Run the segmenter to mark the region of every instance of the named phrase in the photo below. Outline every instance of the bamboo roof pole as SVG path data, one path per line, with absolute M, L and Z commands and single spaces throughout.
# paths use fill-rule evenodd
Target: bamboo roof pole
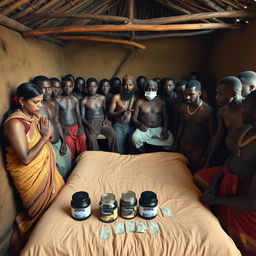
M 22 6 L 23 5 L 27 4 L 30 1 L 28 0 L 20 0 L 16 1 L 12 4 L 7 7 L 7 8 L 2 11 L 3 16 L 4 15 L 8 15 L 9 14 L 16 9 Z
M 0 24 L 4 26 L 14 30 L 21 33 L 26 31 L 30 31 L 32 29 L 18 22 L 17 21 L 7 17 L 8 16 L 2 15 L 0 13 Z M 40 36 L 39 38 L 44 40 L 49 41 L 55 44 L 57 44 L 62 46 L 65 44 L 59 40 L 56 39 L 46 35 L 43 36 Z
M 45 11 L 46 10 L 50 8 L 53 8 L 53 5 L 57 4 L 59 1 L 60 0 L 52 0 L 50 1 L 46 4 L 41 7 L 34 12 L 35 13 L 39 13 L 40 11 L 40 13 Z
M 125 66 L 136 53 L 138 49 L 139 48 L 132 48 L 134 49 L 130 50 L 123 60 L 122 62 L 117 69 L 113 76 L 114 77 L 118 75 L 122 70 Z
M 128 16 L 130 20 L 134 19 L 135 5 L 135 4 L 134 0 L 129 0 L 128 5 Z M 135 36 L 135 31 L 131 31 L 131 35 L 130 39 L 132 42 Z
M 226 24 L 212 23 L 200 23 L 198 24 L 190 24 L 156 25 L 97 25 L 75 26 L 48 28 L 37 29 L 29 31 L 23 32 L 23 37 L 32 37 L 40 35 L 49 34 L 66 33 L 85 32 L 108 31 L 167 31 L 190 30 L 194 30 L 217 29 L 238 29 L 242 27 L 239 25 Z
M 0 8 L 4 6 L 9 4 L 10 3 L 14 1 L 12 0 L 8 0 L 0 2 Z
M 68 18 L 77 19 L 92 19 L 104 21 L 115 22 L 135 24 L 161 25 L 163 24 L 183 22 L 195 20 L 209 19 L 218 18 L 229 18 L 248 17 L 252 17 L 252 18 L 256 17 L 256 11 L 250 11 L 241 10 L 237 11 L 233 11 L 213 12 L 205 12 L 201 13 L 189 14 L 168 17 L 149 19 L 134 19 L 130 20 L 129 18 L 125 17 L 105 15 L 85 14 L 70 14 L 56 13 L 48 14 L 46 13 L 30 15 L 25 17 L 20 20 L 24 21 L 34 20 L 41 19 L 64 19 Z
M 202 1 L 202 3 L 216 11 L 225 11 L 225 9 L 224 9 L 221 7 L 220 7 L 214 2 L 210 0 L 200 0 L 201 3 Z
M 113 39 L 101 37 L 87 36 L 58 36 L 55 38 L 63 40 L 79 40 L 96 41 L 101 42 L 114 43 L 128 45 L 130 45 L 144 50 L 146 47 L 143 45 L 135 42 L 127 41 L 129 40 Z
M 153 0 L 156 2 L 167 7 L 176 11 L 180 13 L 183 13 L 190 14 L 190 12 L 183 8 L 172 3 L 172 2 L 164 0 Z

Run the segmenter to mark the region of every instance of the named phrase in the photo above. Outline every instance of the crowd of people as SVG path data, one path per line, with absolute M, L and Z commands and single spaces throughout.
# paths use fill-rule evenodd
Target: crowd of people
M 101 150 L 102 146 L 99 142 L 99 135 L 105 135 L 106 141 L 105 150 L 122 154 L 135 154 L 156 151 L 181 152 L 189 159 L 189 168 L 194 177 L 195 182 L 203 191 L 201 199 L 204 203 L 214 207 L 214 211 L 226 231 L 234 240 L 244 255 L 256 255 L 256 172 L 254 166 L 256 162 L 256 92 L 256 73 L 252 71 L 245 71 L 236 76 L 229 76 L 219 81 L 216 91 L 217 110 L 209 105 L 206 91 L 202 88 L 198 72 L 191 73 L 188 80 L 176 81 L 169 77 L 149 79 L 140 75 L 136 80 L 130 75 L 124 76 L 122 80 L 116 77 L 98 81 L 94 78 L 73 77 L 70 73 L 60 80 L 40 75 L 35 77 L 30 82 L 22 84 L 18 87 L 10 109 L 5 114 L 3 130 L 6 140 L 6 150 L 7 168 L 21 197 L 24 208 L 17 218 L 12 240 L 15 244 L 18 237 L 24 239 L 35 222 L 45 210 L 61 188 L 71 172 L 76 158 L 82 152 L 89 150 Z M 208 167 L 220 164 L 220 167 Z

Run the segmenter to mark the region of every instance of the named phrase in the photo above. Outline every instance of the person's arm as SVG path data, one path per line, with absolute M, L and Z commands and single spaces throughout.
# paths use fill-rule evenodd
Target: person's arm
M 27 165 L 31 163 L 38 155 L 42 149 L 45 144 L 49 141 L 51 134 L 50 125 L 48 120 L 45 116 L 40 119 L 39 124 L 40 122 L 40 130 L 39 130 L 42 137 L 41 138 L 37 143 L 35 146 L 30 149 L 28 149 L 27 140 L 26 138 L 24 125 L 18 120 L 13 119 L 7 122 L 4 127 L 4 135 L 7 137 L 8 141 L 16 153 L 18 158 L 23 165 Z
M 220 111 L 219 110 L 218 117 L 218 127 L 216 132 L 212 140 L 211 144 L 209 148 L 208 154 L 205 163 L 204 168 L 207 168 L 212 157 L 216 150 L 219 146 L 221 142 L 222 136 L 223 138 L 224 128 L 224 122 L 223 118 L 220 113 Z
M 180 109 L 180 114 L 179 112 L 180 120 L 180 126 L 179 126 L 176 138 L 174 140 L 173 146 L 172 150 L 175 151 L 179 150 L 178 149 L 180 140 L 184 131 L 184 124 L 185 122 L 184 117 L 184 113 L 183 108 L 185 105 L 184 103 Z
M 110 117 L 115 119 L 116 118 L 120 116 L 124 116 L 123 115 L 125 111 L 126 110 L 116 111 L 115 112 L 117 105 L 117 101 L 119 96 L 118 95 L 114 95 L 111 102 L 109 109 L 109 113 Z
M 104 95 L 102 98 L 103 103 L 102 101 L 102 105 L 103 111 L 104 116 L 103 125 L 107 125 L 108 123 L 108 119 L 106 109 L 106 98 Z
M 81 115 L 82 121 L 85 127 L 85 129 L 87 129 L 86 131 L 92 134 L 95 134 L 95 132 L 86 118 L 86 105 L 85 107 L 86 102 L 86 98 L 80 102 Z
M 84 133 L 84 131 L 82 121 L 79 106 L 80 108 L 79 104 L 79 100 L 78 99 L 74 97 L 74 98 L 76 105 L 76 109 L 75 107 L 76 113 L 78 124 L 79 129 L 78 130 L 78 136 L 82 136 Z
M 166 107 L 165 101 L 163 101 L 162 109 L 161 110 L 162 114 L 162 118 L 163 122 L 162 121 L 163 127 L 163 129 L 161 135 L 161 139 L 167 139 L 169 135 L 168 134 L 168 115 Z
M 203 195 L 201 199 L 207 204 L 212 205 L 220 205 L 231 208 L 239 210 L 243 210 L 256 211 L 256 171 L 255 173 L 251 183 L 248 195 L 242 195 L 240 196 L 238 195 L 226 197 L 217 196 L 211 193 Z
M 134 111 L 131 118 L 131 121 L 135 127 L 144 132 L 147 131 L 148 127 L 147 127 L 138 120 L 139 114 L 140 112 L 141 100 L 137 100 L 135 104 Z

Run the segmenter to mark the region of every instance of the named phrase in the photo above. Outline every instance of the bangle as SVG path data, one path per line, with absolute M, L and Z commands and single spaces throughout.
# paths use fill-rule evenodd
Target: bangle
M 42 137 L 39 139 L 46 142 L 49 141 L 49 137 L 48 139 Z

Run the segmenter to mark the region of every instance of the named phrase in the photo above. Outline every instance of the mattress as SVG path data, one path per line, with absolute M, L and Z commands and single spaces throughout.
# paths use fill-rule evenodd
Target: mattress
M 81 255 L 138 255 L 207 256 L 236 256 L 241 255 L 231 238 L 222 229 L 217 218 L 211 213 L 209 209 L 200 202 L 199 198 L 201 193 L 198 188 L 194 185 L 192 177 L 187 167 L 187 159 L 181 154 L 164 152 L 135 155 L 121 155 L 116 153 L 88 151 L 80 155 L 76 166 L 67 182 L 55 200 L 39 221 L 21 255 L 26 256 L 31 255 L 72 255 L 76 256 Z M 149 223 L 157 223 L 161 233 L 151 233 L 148 228 L 146 233 L 135 232 L 120 234 L 114 233 L 114 224 L 119 223 L 125 223 L 125 219 L 119 217 L 113 223 L 104 223 L 99 220 L 99 203 L 101 195 L 105 193 L 113 193 L 119 201 L 122 192 L 126 190 L 133 190 L 139 199 L 141 192 L 149 190 L 156 193 L 159 201 L 159 207 L 168 206 L 174 216 L 164 217 L 159 209 L 158 214 L 153 220 L 145 220 L 137 216 L 132 220 L 134 223 L 143 222 L 149 227 Z M 76 221 L 71 216 L 70 202 L 73 194 L 78 191 L 88 191 L 91 200 L 92 212 L 91 217 L 83 221 Z M 102 227 L 110 227 L 110 238 L 105 240 L 99 238 Z

